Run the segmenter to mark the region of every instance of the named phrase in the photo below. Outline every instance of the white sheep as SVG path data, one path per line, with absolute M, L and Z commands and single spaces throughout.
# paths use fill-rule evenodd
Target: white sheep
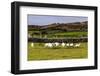
M 76 43 L 74 47 L 79 47 L 80 45 L 80 43 L 77 43 L 77 45 Z
M 67 47 L 71 45 L 69 44 L 68 42 L 66 45 Z
M 75 45 L 72 43 L 70 43 L 71 48 L 73 46 Z
M 50 47 L 53 47 L 52 43 L 48 43 L 49 48 Z
M 59 43 L 57 42 L 53 43 L 56 45 L 54 46 L 59 46 Z
M 65 47 L 65 43 L 61 43 L 62 46 Z
M 53 45 L 51 46 L 55 46 L 55 43 L 49 43 Z
M 53 47 L 52 43 L 45 43 L 45 47 L 51 47 L 49 48 Z
M 34 43 L 31 43 L 31 47 L 34 47 Z
M 48 43 L 45 43 L 45 47 L 48 47 Z

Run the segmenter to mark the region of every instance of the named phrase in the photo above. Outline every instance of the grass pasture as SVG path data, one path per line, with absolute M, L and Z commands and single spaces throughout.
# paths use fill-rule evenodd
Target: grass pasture
M 66 59 L 72 59 L 87 58 L 88 56 L 87 45 L 86 41 L 85 43 L 81 43 L 81 46 L 77 48 L 73 47 L 65 47 L 57 46 L 59 47 L 50 48 L 44 47 L 44 43 L 35 43 L 33 48 L 32 46 L 31 48 L 31 43 L 29 41 L 28 46 L 28 61 L 35 60 L 51 60 Z
M 83 32 L 85 31 L 81 32 L 75 31 L 77 32 L 73 31 L 75 32 L 57 32 L 53 30 L 52 32 L 53 32 L 52 34 L 50 30 L 50 32 L 46 32 L 48 33 L 46 34 L 41 33 L 41 31 L 29 31 L 28 34 L 29 34 L 33 37 L 40 38 L 62 38 L 75 37 L 87 37 L 87 32 Z M 31 33 L 37 33 L 35 34 L 31 35 L 33 34 Z

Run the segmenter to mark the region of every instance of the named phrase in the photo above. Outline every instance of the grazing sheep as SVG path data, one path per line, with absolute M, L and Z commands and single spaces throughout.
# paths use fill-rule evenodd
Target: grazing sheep
M 48 47 L 48 43 L 45 43 L 45 47 Z
M 51 43 L 52 45 L 53 48 L 55 45 L 55 43 Z
M 70 43 L 71 48 L 74 44 L 72 43 Z
M 34 47 L 34 43 L 31 43 L 31 47 Z
M 53 47 L 52 43 L 48 43 L 49 48 L 50 47 Z
M 53 47 L 52 43 L 45 43 L 45 47 L 51 47 L 49 48 Z
M 62 47 L 65 47 L 65 43 L 61 43 Z
M 53 44 L 55 44 L 55 46 L 59 46 L 59 43 L 57 42 Z
M 79 47 L 80 45 L 80 43 L 77 43 L 77 45 L 76 43 L 74 47 Z
M 66 45 L 67 47 L 71 45 L 69 44 L 68 42 Z

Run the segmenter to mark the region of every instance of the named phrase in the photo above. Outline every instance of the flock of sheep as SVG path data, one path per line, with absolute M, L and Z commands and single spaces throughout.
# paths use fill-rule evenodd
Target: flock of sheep
M 80 47 L 81 43 L 63 43 L 65 42 L 61 43 L 56 42 L 54 43 L 44 43 L 44 47 L 49 47 L 49 48 L 61 46 L 64 47 Z M 34 43 L 31 43 L 31 47 L 34 47 Z

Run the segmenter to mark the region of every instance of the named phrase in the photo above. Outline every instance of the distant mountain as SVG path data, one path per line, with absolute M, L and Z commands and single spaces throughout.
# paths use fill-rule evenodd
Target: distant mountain
M 85 22 L 80 22 L 66 23 L 56 23 L 45 25 L 40 26 L 38 25 L 28 25 L 28 29 L 31 30 L 35 29 L 42 30 L 64 30 L 68 31 L 73 30 L 87 30 L 88 26 L 88 21 L 83 21 Z

